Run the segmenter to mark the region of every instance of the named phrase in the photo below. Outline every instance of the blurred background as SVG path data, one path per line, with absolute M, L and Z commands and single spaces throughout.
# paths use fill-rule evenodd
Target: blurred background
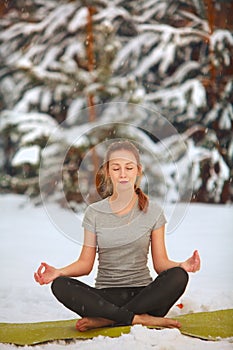
M 95 200 L 94 187 L 95 178 L 90 174 L 95 174 L 101 164 L 106 142 L 116 138 L 128 138 L 135 141 L 140 147 L 152 195 L 162 198 L 166 195 L 166 200 L 170 202 L 189 200 L 193 202 L 214 203 L 232 203 L 233 121 L 233 23 L 232 19 L 233 5 L 232 0 L 92 0 L 5 0 L 0 2 L 0 109 L 0 193 L 10 193 L 25 194 L 37 205 L 41 203 L 40 190 L 49 198 L 64 207 L 70 207 L 75 210 L 82 204 L 87 194 L 90 201 Z M 91 154 L 89 162 L 86 156 L 90 150 Z M 143 190 L 148 190 L 146 181 Z M 149 150 L 150 156 L 142 150 Z

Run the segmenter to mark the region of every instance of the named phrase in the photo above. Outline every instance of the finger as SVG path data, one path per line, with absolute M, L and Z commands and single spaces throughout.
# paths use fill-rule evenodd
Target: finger
M 193 255 L 194 259 L 194 263 L 195 267 L 201 266 L 200 265 L 200 258 L 199 254 L 197 250 L 195 250 Z
M 43 280 L 41 279 L 37 273 L 36 274 L 35 272 L 34 277 L 37 283 L 38 282 L 41 286 L 43 284 Z
M 40 285 L 44 285 L 45 283 L 43 277 L 41 278 L 39 278 L 39 283 Z
M 197 250 L 193 251 L 192 257 L 195 257 L 197 253 Z
M 46 272 L 50 267 L 50 265 L 46 264 L 48 263 L 42 262 L 41 265 L 41 270 L 42 274 Z
M 36 282 L 40 283 L 41 281 L 41 279 L 37 273 L 35 273 L 34 277 L 36 281 Z
M 195 262 L 196 264 L 200 269 L 200 263 L 201 263 L 199 254 L 198 253 L 197 251 L 195 258 Z
M 37 270 L 37 274 L 41 268 L 41 263 Z
M 34 273 L 34 278 L 36 282 L 39 282 L 38 279 L 37 273 Z
M 42 270 L 44 269 L 44 266 L 41 264 L 37 272 L 40 278 L 41 276 L 42 278 L 42 272 L 43 274 Z
M 195 250 L 194 255 L 195 253 L 195 258 L 199 259 L 200 261 L 200 258 L 198 250 Z

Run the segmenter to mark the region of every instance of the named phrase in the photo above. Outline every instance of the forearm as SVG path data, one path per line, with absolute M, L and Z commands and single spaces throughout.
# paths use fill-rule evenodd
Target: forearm
M 58 269 L 59 272 L 61 276 L 77 277 L 89 274 L 91 270 L 87 265 L 86 263 L 80 260 L 78 260 L 73 263 L 64 267 Z
M 85 275 L 88 275 L 91 271 L 93 267 L 95 259 L 96 254 L 96 250 L 95 246 L 90 246 L 84 245 L 82 249 L 81 253 L 77 261 L 74 262 L 69 265 L 66 266 L 59 269 L 59 271 L 60 275 L 65 276 L 73 277 L 77 277 Z
M 182 267 L 182 263 L 180 262 L 173 261 L 168 259 L 163 259 L 165 260 L 162 260 L 158 262 L 157 261 L 155 265 L 154 263 L 154 268 L 155 270 L 158 274 L 164 271 L 174 267 Z

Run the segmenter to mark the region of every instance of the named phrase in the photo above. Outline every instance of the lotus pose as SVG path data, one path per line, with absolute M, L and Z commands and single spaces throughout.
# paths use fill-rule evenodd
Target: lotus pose
M 188 273 L 200 270 L 200 258 L 196 249 L 192 256 L 183 262 L 176 262 L 169 259 L 167 254 L 164 237 L 166 220 L 161 207 L 141 191 L 140 184 L 142 172 L 138 149 L 130 141 L 118 141 L 111 144 L 106 153 L 105 161 L 101 170 L 102 177 L 97 186 L 98 191 L 101 195 L 102 199 L 88 206 L 85 212 L 83 221 L 84 233 L 84 240 L 82 249 L 78 260 L 62 268 L 54 268 L 43 261 L 34 275 L 36 282 L 42 285 L 52 282 L 51 289 L 58 301 L 81 317 L 76 323 L 76 327 L 79 331 L 83 331 L 94 328 L 113 325 L 133 325 L 138 324 L 150 326 L 174 327 L 178 328 L 181 326 L 178 321 L 164 317 L 184 292 L 188 282 Z M 90 286 L 78 280 L 77 277 L 89 274 L 92 270 L 96 256 L 98 254 L 98 269 L 95 287 Z M 149 251 L 151 252 L 153 265 L 158 277 L 152 280 L 147 264 Z

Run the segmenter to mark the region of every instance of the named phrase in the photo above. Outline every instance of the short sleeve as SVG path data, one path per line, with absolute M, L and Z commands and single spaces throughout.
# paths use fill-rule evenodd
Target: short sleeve
M 94 209 L 90 206 L 86 208 L 83 219 L 82 226 L 89 231 L 93 233 L 97 232 L 96 231 L 96 214 Z
M 154 213 L 156 220 L 152 228 L 152 230 L 154 230 L 158 229 L 166 224 L 167 222 L 166 218 L 162 209 L 160 206 L 156 205 L 156 207 L 154 209 Z
M 153 230 L 155 230 L 165 225 L 167 221 L 163 213 L 161 213 L 158 219 L 152 229 Z

